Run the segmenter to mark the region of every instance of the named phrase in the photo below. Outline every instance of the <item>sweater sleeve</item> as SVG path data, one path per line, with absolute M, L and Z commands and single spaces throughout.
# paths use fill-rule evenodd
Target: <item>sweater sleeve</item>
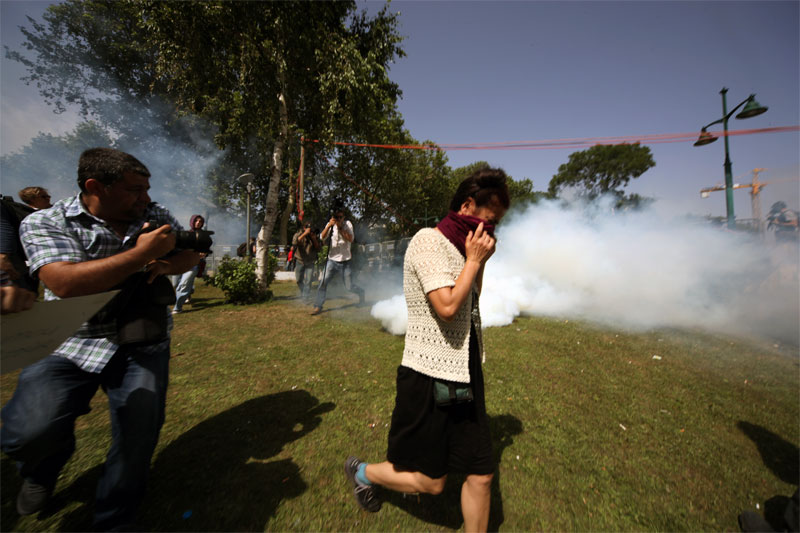
M 453 287 L 456 280 L 448 264 L 446 251 L 442 249 L 442 241 L 434 234 L 427 232 L 416 236 L 409 245 L 407 253 L 410 264 L 422 286 L 425 294 L 443 287 Z

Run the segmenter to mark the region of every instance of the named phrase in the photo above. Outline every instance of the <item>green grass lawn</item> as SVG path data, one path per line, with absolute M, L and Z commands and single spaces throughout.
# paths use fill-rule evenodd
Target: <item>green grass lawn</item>
M 800 376 L 798 348 L 691 331 L 653 331 L 642 333 L 610 330 L 570 320 L 520 318 L 510 326 L 485 330 L 487 359 L 484 366 L 488 406 L 498 467 L 493 484 L 490 529 L 515 531 L 737 531 L 737 514 L 748 509 L 774 514 L 799 483 L 798 448 L 800 441 Z M 309 317 L 310 308 L 300 305 L 293 282 L 274 282 L 275 298 L 268 303 L 242 307 L 224 304 L 219 291 L 200 283 L 189 311 L 176 317 L 166 420 L 153 462 L 148 492 L 138 519 L 142 529 L 164 531 L 445 531 L 463 528 L 459 506 L 460 476 L 452 475 L 442 496 L 404 496 L 383 491 L 384 509 L 371 515 L 358 508 L 343 474 L 342 463 L 350 453 L 370 461 L 383 460 L 394 397 L 394 376 L 402 355 L 403 339 L 383 332 L 379 323 L 347 297 L 333 295 L 321 316 Z M 20 483 L 11 460 L 2 457 L 2 531 L 78 531 L 90 528 L 95 484 L 110 441 L 106 398 L 100 391 L 76 429 L 78 449 L 62 473 L 52 504 L 38 516 L 18 517 L 13 505 Z M 18 372 L 2 375 L 1 402 L 12 397 Z

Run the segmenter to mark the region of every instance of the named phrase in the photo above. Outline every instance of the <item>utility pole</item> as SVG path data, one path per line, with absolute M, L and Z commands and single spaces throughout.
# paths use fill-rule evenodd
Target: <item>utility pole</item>
M 246 195 L 246 242 L 247 252 L 245 257 L 247 262 L 250 262 L 252 257 L 252 249 L 250 243 L 250 233 L 251 229 L 250 224 L 250 207 L 251 195 L 254 191 L 253 181 L 255 177 L 253 173 L 246 173 L 239 176 L 237 179 L 241 184 L 245 185 Z
M 301 139 L 300 166 L 299 176 L 298 193 L 298 218 L 301 223 L 303 222 L 304 212 L 303 186 L 304 180 L 304 146 L 303 139 Z

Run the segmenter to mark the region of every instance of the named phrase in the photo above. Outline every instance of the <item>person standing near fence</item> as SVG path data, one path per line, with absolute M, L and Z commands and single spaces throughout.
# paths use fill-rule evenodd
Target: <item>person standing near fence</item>
M 510 202 L 505 173 L 498 169 L 482 168 L 463 181 L 452 199 L 448 215 L 434 228 L 423 228 L 412 238 L 405 255 L 403 287 L 408 309 L 408 323 L 402 362 L 397 371 L 395 405 L 389 430 L 387 460 L 379 463 L 366 463 L 351 455 L 345 462 L 344 469 L 358 503 L 365 511 L 376 512 L 382 507 L 374 485 L 405 493 L 441 494 L 449 472 L 456 471 L 467 474 L 461 490 L 461 504 L 465 532 L 486 531 L 488 527 L 491 482 L 495 468 L 494 457 L 485 403 L 481 359 L 483 348 L 478 300 L 481 289 L 485 264 L 495 251 L 494 229 L 508 209 Z
M 204 258 L 200 262 L 191 269 L 179 276 L 176 285 L 176 302 L 171 313 L 177 314 L 182 312 L 184 304 L 188 302 L 194 290 L 194 282 L 197 276 L 202 276 L 206 265 Z M 205 220 L 200 214 L 194 214 L 190 219 L 190 227 L 192 231 L 203 229 Z M 204 257 L 206 254 L 200 254 Z

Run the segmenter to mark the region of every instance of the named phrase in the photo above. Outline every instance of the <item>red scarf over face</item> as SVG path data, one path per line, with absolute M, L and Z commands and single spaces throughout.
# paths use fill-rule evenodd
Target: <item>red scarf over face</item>
M 466 258 L 465 243 L 467 236 L 470 231 L 474 233 L 480 223 L 484 224 L 483 230 L 493 237 L 495 226 L 479 218 L 467 215 L 461 215 L 451 210 L 437 225 L 436 227 L 458 250 Z

